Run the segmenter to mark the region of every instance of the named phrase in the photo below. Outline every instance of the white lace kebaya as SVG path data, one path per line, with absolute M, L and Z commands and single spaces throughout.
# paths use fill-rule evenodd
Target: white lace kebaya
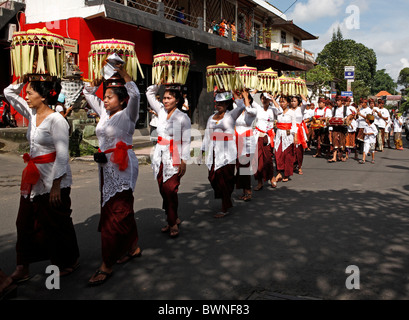
M 277 123 L 286 124 L 291 124 L 290 134 L 288 135 L 286 130 L 281 129 L 277 129 L 275 137 L 274 145 L 276 152 L 281 146 L 281 150 L 284 151 L 291 145 L 294 143 L 294 137 L 298 130 L 296 120 L 296 115 L 294 109 L 289 109 L 284 113 L 280 114 L 277 119 Z
M 36 110 L 30 108 L 25 100 L 19 95 L 25 84 L 12 84 L 4 90 L 4 95 L 14 108 L 18 112 L 29 121 L 27 132 L 27 139 L 30 145 L 30 157 L 32 158 L 56 152 L 56 158 L 54 162 L 44 163 L 43 164 L 37 163 L 36 166 L 40 173 L 40 178 L 36 184 L 31 187 L 30 198 L 31 199 L 38 195 L 49 193 L 54 180 L 63 177 L 60 184 L 60 189 L 72 186 L 72 176 L 69 164 L 69 125 L 62 115 L 56 112 L 47 116 L 39 126 L 36 126 Z
M 157 179 L 161 163 L 163 163 L 163 182 L 165 182 L 173 176 L 178 173 L 181 160 L 188 161 L 190 157 L 191 131 L 191 120 L 187 115 L 178 109 L 174 110 L 169 120 L 167 119 L 168 113 L 161 102 L 156 99 L 156 95 L 160 87 L 157 85 L 153 85 L 149 87 L 148 86 L 146 94 L 148 102 L 151 107 L 158 115 L 157 131 L 158 139 L 162 139 L 162 142 L 158 142 L 155 147 L 153 157 L 151 157 L 151 166 L 153 170 L 154 178 Z M 176 151 L 175 146 L 177 146 L 177 151 L 180 157 L 178 163 L 174 163 L 171 154 L 171 140 L 174 151 L 173 156 Z
M 250 106 L 245 108 L 245 109 L 237 119 L 235 125 L 235 129 L 238 136 L 240 140 L 235 144 L 238 144 L 238 157 L 246 156 L 246 155 L 255 153 L 257 142 L 254 135 L 253 124 L 256 118 L 257 110 L 255 106 L 255 102 Z M 234 104 L 234 108 L 238 108 L 236 104 Z M 248 133 L 250 130 L 252 134 L 248 135 Z
M 115 148 L 117 143 L 121 141 L 128 145 L 132 145 L 132 141 L 136 122 L 139 117 L 140 97 L 140 93 L 138 88 L 134 82 L 126 82 L 125 87 L 129 96 L 129 100 L 126 108 L 117 112 L 109 119 L 109 113 L 105 110 L 104 102 L 99 98 L 95 94 L 99 87 L 92 87 L 88 82 L 85 86 L 83 92 L 86 99 L 91 108 L 97 113 L 100 119 L 96 128 L 96 133 L 101 151 L 103 152 L 107 150 Z M 104 206 L 108 200 L 116 194 L 126 190 L 132 189 L 134 191 L 138 175 L 138 160 L 132 149 L 128 149 L 128 166 L 124 171 L 120 171 L 118 165 L 110 161 L 111 153 L 106 154 L 108 162 L 104 164 L 98 164 L 103 171 L 103 175 L 102 206 Z
M 206 165 L 210 171 L 213 164 L 213 157 L 215 166 L 214 169 L 215 171 L 228 164 L 235 163 L 237 156 L 237 150 L 235 138 L 235 125 L 236 121 L 245 108 L 244 99 L 235 100 L 237 107 L 231 111 L 227 110 L 222 120 L 213 120 L 215 113 L 209 117 L 206 128 L 201 150 L 207 152 Z M 216 141 L 212 138 L 215 134 Z M 226 139 L 221 138 L 224 135 Z

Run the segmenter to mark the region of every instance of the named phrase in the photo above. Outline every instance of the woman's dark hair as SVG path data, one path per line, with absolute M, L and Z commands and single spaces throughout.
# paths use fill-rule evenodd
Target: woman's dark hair
M 180 111 L 182 109 L 184 102 L 183 94 L 181 90 L 174 89 L 170 88 L 166 88 L 164 92 L 166 92 L 170 94 L 172 96 L 177 100 L 177 107 Z
M 288 104 L 290 104 L 292 99 L 290 96 L 281 96 L 280 99 L 282 99 L 286 101 L 287 101 Z
M 44 104 L 48 105 L 55 105 L 57 104 L 59 95 L 61 91 L 61 85 L 60 80 L 59 80 L 51 82 L 52 81 L 31 81 L 30 84 L 31 88 L 36 92 L 42 97 L 45 98 Z
M 298 105 L 301 105 L 302 101 L 301 97 L 299 96 L 290 96 L 290 100 L 295 99 L 297 99 Z
M 254 99 L 252 95 L 250 93 L 248 97 L 250 104 L 251 105 L 252 105 L 254 101 Z
M 124 102 L 123 103 L 121 107 L 123 109 L 124 109 L 128 106 L 127 105 L 129 97 L 126 88 L 121 86 L 122 87 L 109 87 L 106 89 L 111 89 L 113 93 L 117 96 L 120 103 Z
M 216 102 L 216 105 L 224 105 L 226 106 L 226 110 L 231 111 L 234 109 L 234 100 L 232 99 L 230 99 L 228 100 Z

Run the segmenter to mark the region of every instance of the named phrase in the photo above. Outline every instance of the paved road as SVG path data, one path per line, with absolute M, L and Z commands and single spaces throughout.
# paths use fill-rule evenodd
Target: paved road
M 409 149 L 403 151 L 389 150 L 376 154 L 376 164 L 361 165 L 354 161 L 331 164 L 324 159 L 315 159 L 306 154 L 303 176 L 296 175 L 288 184 L 280 183 L 277 189 L 265 188 L 254 195 L 253 201 L 246 203 L 236 201 L 232 215 L 220 221 L 211 217 L 220 205 L 215 199 L 207 179 L 206 166 L 189 166 L 180 189 L 180 215 L 183 220 L 180 238 L 170 239 L 159 231 L 164 222 L 161 199 L 149 165 L 141 166 L 135 194 L 135 211 L 143 257 L 122 266 L 116 266 L 114 276 L 100 288 L 87 288 L 87 281 L 100 263 L 100 240 L 97 231 L 99 204 L 96 166 L 93 162 L 72 161 L 74 184 L 72 191 L 73 216 L 81 253 L 81 267 L 71 276 L 61 279 L 61 289 L 50 291 L 45 288 L 47 262 L 35 263 L 31 269 L 34 276 L 29 282 L 20 286 L 18 299 L 90 299 L 171 300 L 196 299 L 200 300 L 241 299 L 260 300 L 287 297 L 305 297 L 321 299 L 409 299 L 409 209 Z M 14 270 L 15 218 L 18 206 L 19 182 L 23 164 L 20 157 L 10 154 L 0 154 L 0 216 L 0 265 L 8 274 Z M 360 290 L 348 290 L 345 285 L 347 278 L 346 267 L 356 265 L 360 271 Z

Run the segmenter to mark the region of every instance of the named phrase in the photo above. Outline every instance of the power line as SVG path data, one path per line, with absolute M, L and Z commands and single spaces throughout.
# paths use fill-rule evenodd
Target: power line
M 287 8 L 280 16 L 280 17 L 286 13 L 292 6 L 293 8 L 293 5 L 299 0 L 295 0 L 290 6 L 290 7 Z M 267 2 L 269 3 L 270 2 L 266 1 Z

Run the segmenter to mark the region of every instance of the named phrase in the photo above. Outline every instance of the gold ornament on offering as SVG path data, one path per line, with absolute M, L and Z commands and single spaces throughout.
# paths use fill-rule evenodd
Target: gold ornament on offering
M 61 36 L 50 32 L 45 28 L 41 29 L 32 29 L 25 31 L 15 32 L 12 37 L 10 54 L 11 62 L 11 72 L 16 77 L 21 77 L 25 75 L 46 75 L 62 79 L 64 72 L 64 61 L 65 57 L 64 42 L 64 38 Z M 39 79 L 45 79 L 45 77 L 36 77 Z
M 280 92 L 281 88 L 280 82 L 278 79 L 278 73 L 270 68 L 265 70 L 258 73 L 259 84 L 258 89 L 259 91 L 266 92 L 270 92 L 271 94 L 275 94 Z
M 184 85 L 186 82 L 189 70 L 190 64 L 190 56 L 185 54 L 175 53 L 172 50 L 171 53 L 164 53 L 158 54 L 153 57 L 154 58 L 152 70 L 152 80 L 153 84 L 178 85 Z
M 125 62 L 124 68 L 133 80 L 136 82 L 138 70 L 144 80 L 144 75 L 135 50 L 135 43 L 126 40 L 108 39 L 91 41 L 91 50 L 88 57 L 88 80 L 94 81 L 93 80 L 102 78 L 101 71 L 105 65 L 107 57 L 115 53 Z
M 251 89 L 256 89 L 258 88 L 259 80 L 258 75 L 257 68 L 251 67 L 249 67 L 247 65 L 240 67 L 236 67 L 237 82 L 237 86 L 236 89 L 246 88 Z
M 240 88 L 237 78 L 235 66 L 231 66 L 224 63 L 221 63 L 217 65 L 208 66 L 206 74 L 207 86 L 207 92 L 213 92 L 216 86 L 218 91 L 234 91 Z
M 281 86 L 281 95 L 285 95 L 294 96 L 304 95 L 306 97 L 308 96 L 308 92 L 305 80 L 304 81 L 301 77 L 295 78 L 285 77 L 284 75 L 279 78 L 279 79 Z

